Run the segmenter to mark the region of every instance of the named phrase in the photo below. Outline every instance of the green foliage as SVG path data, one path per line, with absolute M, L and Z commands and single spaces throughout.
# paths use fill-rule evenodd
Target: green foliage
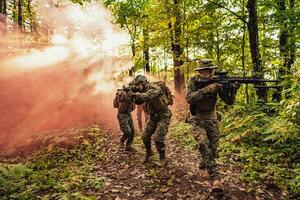
M 196 141 L 193 138 L 191 130 L 192 126 L 186 123 L 181 123 L 183 122 L 179 123 L 174 126 L 170 127 L 170 131 L 169 129 L 170 134 L 176 138 L 184 147 L 191 150 L 192 149 L 197 149 L 198 146 Z
M 299 103 L 300 99 L 299 90 L 299 77 L 297 71 L 294 76 L 289 77 L 288 89 L 284 90 L 282 94 L 287 94 L 288 98 L 285 98 L 278 103 L 273 103 L 264 105 L 258 104 L 245 105 L 241 104 L 235 105 L 232 109 L 225 112 L 223 133 L 221 140 L 220 151 L 223 162 L 230 162 L 230 160 L 239 161 L 232 164 L 237 165 L 243 168 L 243 179 L 250 182 L 256 183 L 262 180 L 274 180 L 281 188 L 290 190 L 296 193 L 300 192 L 299 187 L 300 181 L 299 177 L 300 165 L 298 164 L 300 160 L 300 123 L 299 119 L 300 115 L 299 110 L 300 110 Z
M 69 150 L 61 148 L 55 148 L 51 150 L 43 150 L 30 157 L 21 164 L 0 164 L 0 193 L 3 200 L 10 199 L 67 199 L 90 200 L 96 199 L 95 196 L 86 195 L 86 191 L 96 191 L 102 188 L 104 184 L 104 179 L 95 175 L 91 175 L 97 168 L 97 161 L 102 159 L 105 153 L 101 151 L 103 145 L 102 140 L 103 135 L 99 128 L 95 127 L 90 127 L 81 131 L 81 144 L 76 148 Z

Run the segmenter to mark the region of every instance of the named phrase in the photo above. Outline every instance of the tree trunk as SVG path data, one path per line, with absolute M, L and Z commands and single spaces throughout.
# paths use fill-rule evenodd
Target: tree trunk
M 7 15 L 6 6 L 7 8 L 6 4 L 6 0 L 0 0 L 0 22 L 4 22 L 2 23 L 6 24 L 6 13 Z M 6 32 L 6 31 L 4 27 L 3 31 Z
M 16 24 L 17 22 L 17 4 L 16 0 L 13 0 L 12 5 L 13 3 L 12 16 L 13 20 Z
M 220 58 L 221 60 L 221 54 L 220 43 L 219 32 L 217 28 L 216 33 L 216 39 L 217 37 L 216 44 L 216 49 L 217 59 L 217 63 L 218 67 L 221 67 Z
M 143 37 L 144 41 L 143 46 L 143 51 L 144 65 L 144 69 L 146 73 L 150 73 L 150 65 L 149 60 L 150 62 L 149 47 L 149 43 L 148 45 L 149 39 L 149 33 L 146 27 L 145 29 L 144 27 L 143 32 Z
M 181 57 L 183 53 L 183 48 L 182 48 L 180 43 L 181 33 L 181 21 L 179 4 L 179 0 L 175 0 L 173 1 L 174 5 L 174 9 L 175 21 L 173 26 L 171 21 L 169 24 L 169 27 L 171 35 L 171 49 L 173 54 L 174 72 L 174 81 L 175 91 L 179 94 L 181 94 L 183 88 L 184 82 L 184 72 L 181 68 L 184 62 L 183 62 Z
M 186 56 L 186 61 L 189 61 L 189 20 L 187 19 L 186 12 L 186 3 L 187 2 L 183 1 L 184 5 L 183 10 L 183 18 L 184 22 L 183 31 L 185 34 L 185 40 Z M 190 72 L 189 68 L 189 64 L 187 64 L 186 67 L 186 81 L 189 80 L 189 76 Z
M 263 78 L 263 69 L 261 60 L 261 56 L 259 50 L 259 44 L 258 29 L 257 8 L 257 0 L 248 0 L 247 6 L 249 18 L 248 24 L 249 39 L 251 55 L 253 67 L 253 76 L 259 78 Z M 258 98 L 263 101 L 267 100 L 266 90 L 262 89 L 258 89 L 257 92 Z
M 135 43 L 134 39 L 131 39 L 131 48 L 133 61 L 135 58 L 136 52 Z M 129 76 L 133 76 L 135 71 L 135 66 L 132 66 L 129 71 Z
M 35 32 L 34 22 L 33 21 L 33 17 L 31 11 L 31 0 L 28 0 L 27 8 L 29 16 L 30 26 L 30 30 L 31 32 Z
M 279 70 L 279 77 L 281 80 L 282 76 L 283 76 L 288 73 L 287 65 L 288 61 L 288 29 L 287 24 L 286 9 L 285 0 L 279 0 L 277 1 L 279 16 L 279 25 L 280 27 L 279 42 L 280 56 L 282 60 L 282 66 Z
M 23 17 L 22 4 L 22 0 L 18 0 L 18 24 L 22 30 L 23 21 Z
M 214 44 L 214 35 L 212 31 L 211 33 L 210 31 L 209 36 L 207 43 L 208 47 L 207 48 L 208 56 L 210 59 L 214 59 L 215 58 L 214 53 L 215 50 L 214 47 L 215 49 Z
M 296 48 L 295 31 L 297 23 L 296 14 L 295 16 L 294 10 L 295 4 L 295 0 L 291 0 L 289 1 L 290 13 L 290 19 L 289 36 L 290 41 L 289 48 L 289 55 L 290 53 L 289 59 L 287 63 L 287 69 L 290 71 L 293 64 L 294 64 L 296 57 Z
M 246 26 L 247 26 L 246 22 L 243 21 L 243 28 L 242 45 L 241 44 L 242 52 L 242 65 L 243 73 L 243 77 L 246 77 L 245 60 L 245 46 L 246 40 L 245 42 L 246 38 Z M 248 105 L 250 101 L 249 96 L 248 88 L 248 84 L 246 84 L 245 89 L 245 101 Z M 242 7 L 242 10 L 243 16 L 242 16 L 244 20 L 245 18 L 245 4 L 244 0 L 242 2 L 243 9 Z

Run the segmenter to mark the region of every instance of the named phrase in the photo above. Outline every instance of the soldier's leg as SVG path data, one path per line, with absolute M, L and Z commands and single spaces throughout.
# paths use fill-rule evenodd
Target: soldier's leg
M 209 156 L 211 153 L 211 151 L 209 147 L 209 140 L 207 136 L 207 132 L 205 128 L 205 121 L 201 121 L 194 119 L 196 120 L 191 121 L 192 127 L 192 131 L 194 139 L 198 142 L 199 146 L 199 151 L 202 157 L 202 161 L 200 163 L 199 167 L 202 168 L 206 168 L 206 167 L 208 164 L 209 160 Z
M 131 145 L 133 142 L 135 134 L 135 129 L 133 120 L 131 114 L 130 115 L 130 116 L 128 120 L 128 123 L 130 127 L 131 132 L 130 130 L 129 134 L 128 139 L 126 142 L 126 146 L 131 146 Z
M 207 124 L 207 135 L 210 142 L 209 148 L 211 149 L 211 154 L 208 159 L 208 164 L 207 168 L 211 179 L 217 179 L 219 178 L 219 174 L 216 162 L 217 153 L 217 149 L 219 141 L 219 124 L 218 120 L 209 120 Z
M 127 140 L 129 135 L 131 131 L 131 129 L 128 122 L 129 116 L 129 114 L 124 114 L 118 113 L 117 117 L 119 122 L 120 129 L 123 133 L 122 138 L 121 136 L 120 143 L 123 144 Z
M 152 156 L 151 141 L 151 137 L 154 132 L 155 132 L 157 125 L 157 121 L 154 119 L 155 118 L 150 116 L 150 118 L 147 122 L 142 134 L 142 139 L 145 146 L 146 155 L 145 158 L 145 162 L 148 162 L 150 157 Z
M 169 111 L 160 116 L 160 119 L 157 125 L 157 130 L 154 136 L 154 140 L 156 148 L 159 154 L 160 160 L 164 160 L 166 158 L 165 151 L 166 153 L 165 141 L 165 137 L 168 131 L 169 125 L 170 125 L 170 121 L 172 116 L 172 113 Z

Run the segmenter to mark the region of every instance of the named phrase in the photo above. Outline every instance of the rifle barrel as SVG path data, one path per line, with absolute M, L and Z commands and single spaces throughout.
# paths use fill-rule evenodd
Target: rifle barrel
M 257 83 L 272 82 L 279 82 L 276 80 L 272 80 L 264 79 L 249 77 L 230 77 L 227 79 L 231 82 L 238 82 L 246 84 L 249 83 Z

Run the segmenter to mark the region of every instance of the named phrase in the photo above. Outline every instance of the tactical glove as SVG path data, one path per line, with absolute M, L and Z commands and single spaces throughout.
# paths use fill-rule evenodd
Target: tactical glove
M 221 89 L 223 85 L 222 84 L 214 83 L 212 84 L 211 84 L 207 86 L 204 88 L 203 87 L 204 92 L 209 93 L 213 93 L 217 92 Z
M 238 90 L 240 88 L 241 84 L 237 82 L 233 82 L 235 83 L 230 83 L 230 87 L 235 90 Z

